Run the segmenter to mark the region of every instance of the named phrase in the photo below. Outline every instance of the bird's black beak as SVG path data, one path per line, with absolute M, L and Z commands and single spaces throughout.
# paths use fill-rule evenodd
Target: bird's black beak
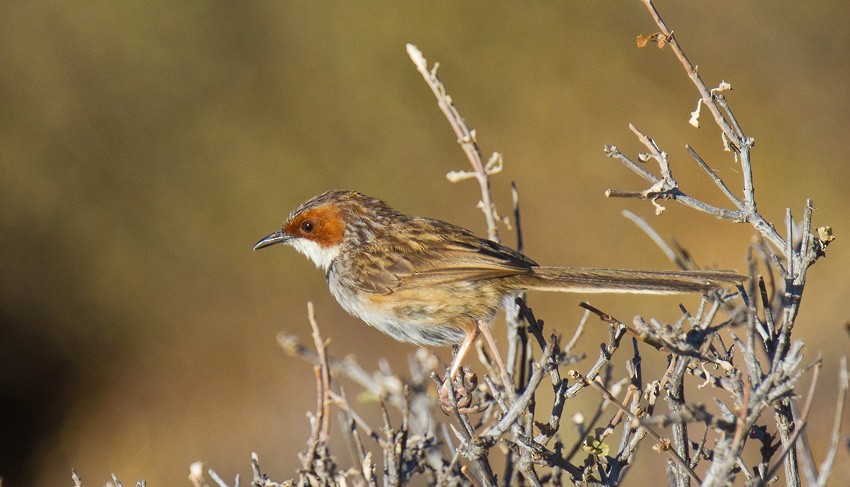
M 282 230 L 279 230 L 265 237 L 259 241 L 253 246 L 253 250 L 257 250 L 276 244 L 285 243 L 291 239 L 291 237 L 285 234 L 284 234 Z

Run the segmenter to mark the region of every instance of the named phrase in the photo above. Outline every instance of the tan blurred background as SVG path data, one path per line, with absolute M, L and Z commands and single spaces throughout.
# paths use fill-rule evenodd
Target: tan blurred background
M 274 229 L 293 206 L 326 189 L 350 187 L 385 199 L 403 211 L 442 218 L 484 233 L 475 184 L 447 184 L 444 173 L 469 166 L 428 90 L 404 52 L 405 42 L 417 43 L 429 60 L 442 62 L 441 76 L 485 148 L 505 153 L 505 171 L 492 181 L 497 204 L 509 210 L 509 181 L 516 180 L 521 192 L 527 252 L 541 263 L 658 268 L 670 267 L 661 253 L 619 213 L 624 207 L 649 218 L 663 236 L 676 236 L 702 263 L 741 269 L 752 231 L 671 205 L 658 219 L 647 202 L 604 199 L 605 188 L 644 189 L 643 182 L 602 154 L 603 144 L 616 144 L 631 154 L 641 148 L 626 127 L 632 121 L 668 150 L 683 188 L 716 203 L 723 201 L 686 156 L 682 145 L 689 142 L 736 188 L 740 175 L 707 116 L 698 131 L 686 124 L 698 96 L 670 52 L 635 48 L 634 36 L 655 31 L 639 1 L 510 6 L 481 3 L 146 2 L 142 3 L 33 1 L 0 3 L 0 463 L 5 485 L 70 485 L 69 470 L 75 467 L 91 485 L 100 485 L 115 471 L 126 484 L 145 477 L 152 485 L 184 485 L 190 462 L 201 459 L 228 478 L 249 475 L 249 452 L 258 451 L 265 469 L 277 479 L 293 476 L 308 430 L 305 413 L 315 402 L 311 367 L 283 355 L 273 338 L 280 329 L 308 338 L 304 303 L 312 299 L 334 355 L 355 354 L 371 369 L 383 355 L 401 372 L 412 346 L 395 343 L 342 312 L 327 291 L 323 277 L 304 257 L 282 247 L 252 254 L 251 244 Z M 731 104 L 745 129 L 758 142 L 753 156 L 760 209 L 778 225 L 788 204 L 800 216 L 805 197 L 815 198 L 815 224 L 833 226 L 839 239 L 811 274 L 798 329 L 812 359 L 821 351 L 826 365 L 811 433 L 820 446 L 831 422 L 838 357 L 850 350 L 843 324 L 850 318 L 848 236 L 850 36 L 850 6 L 839 2 L 722 2 L 659 2 L 662 12 L 708 83 L 732 82 Z M 533 296 L 536 313 L 566 333 L 579 315 L 577 296 Z M 640 312 L 674 320 L 677 302 L 594 297 L 593 303 L 627 318 Z M 663 461 L 649 451 L 646 465 L 656 469 Z M 584 346 L 592 352 L 599 334 L 590 333 Z M 846 476 L 848 459 L 844 450 L 837 460 Z M 347 451 L 340 445 L 335 454 L 347 465 Z

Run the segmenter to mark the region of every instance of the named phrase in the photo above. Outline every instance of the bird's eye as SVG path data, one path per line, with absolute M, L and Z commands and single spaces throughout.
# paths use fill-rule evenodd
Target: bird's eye
M 312 221 L 307 220 L 301 223 L 300 227 L 303 233 L 311 233 L 314 229 L 314 225 Z

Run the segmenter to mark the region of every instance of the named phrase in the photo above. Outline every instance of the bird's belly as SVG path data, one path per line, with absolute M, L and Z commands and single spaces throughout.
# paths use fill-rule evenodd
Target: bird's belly
M 461 343 L 466 334 L 476 327 L 479 319 L 490 322 L 500 304 L 501 296 L 480 289 L 472 295 L 467 295 L 471 290 L 467 288 L 458 290 L 450 286 L 436 286 L 395 291 L 389 294 L 348 293 L 332 286 L 332 292 L 342 307 L 368 324 L 398 340 L 424 346 L 443 346 Z
M 445 346 L 457 344 L 463 341 L 465 334 L 461 329 L 450 326 L 419 322 L 396 318 L 381 312 L 371 312 L 365 308 L 358 316 L 369 325 L 390 336 L 397 340 L 423 346 Z

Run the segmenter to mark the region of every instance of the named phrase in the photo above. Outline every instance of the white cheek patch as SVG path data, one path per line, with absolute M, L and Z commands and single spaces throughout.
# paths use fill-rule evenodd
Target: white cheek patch
M 289 242 L 295 249 L 306 256 L 320 268 L 327 272 L 328 269 L 333 260 L 339 255 L 340 249 L 339 245 L 328 247 L 323 247 L 314 241 L 303 238 L 297 238 Z

